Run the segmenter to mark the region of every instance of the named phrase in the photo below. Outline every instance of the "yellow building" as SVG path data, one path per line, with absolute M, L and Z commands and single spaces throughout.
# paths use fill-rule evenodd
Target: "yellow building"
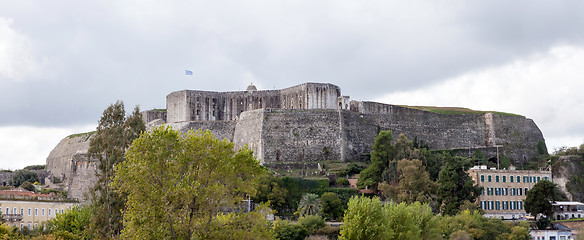
M 510 170 L 504 169 L 487 168 L 486 165 L 472 167 L 468 172 L 477 185 L 483 187 L 481 194 L 477 199 L 480 208 L 484 210 L 484 217 L 507 219 L 526 219 L 526 214 L 523 202 L 526 198 L 527 191 L 531 189 L 536 183 L 542 180 L 547 180 L 552 181 L 552 176 L 551 171 L 521 170 L 516 170 L 511 166 Z
M 25 226 L 31 229 L 48 220 L 53 218 L 58 214 L 62 213 L 66 210 L 78 204 L 78 202 L 73 200 L 60 198 L 44 194 L 40 194 L 24 190 L 2 190 L 0 193 L 0 207 L 2 214 L 2 218 L 8 225 L 21 228 Z

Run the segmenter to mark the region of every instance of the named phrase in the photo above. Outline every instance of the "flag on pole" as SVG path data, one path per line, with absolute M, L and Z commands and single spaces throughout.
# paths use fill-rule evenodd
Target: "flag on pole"
M 185 70 L 185 74 L 188 75 L 193 75 L 193 72 L 189 70 Z

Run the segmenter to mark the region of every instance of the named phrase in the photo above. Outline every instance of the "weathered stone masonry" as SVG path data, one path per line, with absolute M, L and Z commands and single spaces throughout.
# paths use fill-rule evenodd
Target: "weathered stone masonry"
M 237 148 L 247 145 L 252 149 L 263 165 L 275 169 L 317 168 L 318 163 L 359 161 L 367 159 L 374 139 L 380 130 L 392 130 L 395 138 L 402 133 L 411 139 L 416 138 L 425 142 L 433 149 L 469 149 L 483 151 L 488 158 L 495 157 L 497 147 L 518 166 L 537 157 L 536 143 L 544 140 L 541 132 L 532 120 L 521 116 L 493 113 L 481 114 L 477 113 L 446 115 L 394 105 L 363 101 L 351 101 L 348 96 L 342 96 L 340 88 L 332 84 L 314 83 L 306 83 L 281 90 L 258 91 L 252 84 L 246 91 L 232 92 L 215 92 L 184 90 L 171 93 L 166 97 L 167 111 L 154 113 L 150 110 L 142 113 L 150 128 L 156 125 L 167 124 L 183 132 L 193 129 L 208 129 L 218 138 L 232 140 Z M 47 158 L 47 169 L 62 182 L 61 188 L 69 190 L 72 197 L 82 197 L 82 190 L 93 184 L 96 161 L 86 159 L 89 138 L 76 137 L 71 139 L 64 139 Z

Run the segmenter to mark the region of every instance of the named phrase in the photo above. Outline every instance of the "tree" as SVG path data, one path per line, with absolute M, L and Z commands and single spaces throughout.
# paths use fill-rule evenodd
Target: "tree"
M 139 110 L 139 106 L 135 108 L 131 116 L 126 117 L 123 102 L 118 101 L 105 109 L 97 127 L 97 132 L 91 140 L 88 154 L 90 158 L 97 158 L 99 162 L 96 173 L 97 181 L 90 192 L 92 211 L 91 219 L 93 230 L 102 237 L 106 237 L 119 235 L 122 227 L 121 218 L 121 211 L 123 207 L 124 198 L 113 191 L 110 186 L 111 180 L 114 174 L 114 167 L 124 161 L 124 155 L 128 147 L 145 129 L 145 125 L 142 119 Z
M 223 210 L 232 209 L 246 196 L 255 194 L 255 180 L 264 172 L 249 148 L 243 148 L 236 152 L 232 143 L 225 139 L 221 141 L 217 139 L 208 131 L 192 131 L 182 134 L 168 126 L 161 126 L 143 134 L 133 142 L 126 154 L 127 160 L 115 166 L 115 173 L 112 184 L 118 193 L 127 196 L 123 218 L 122 238 L 151 239 L 188 239 L 197 238 L 208 239 L 222 229 L 214 228 L 218 214 Z
M 84 239 L 89 238 L 88 232 L 89 228 L 91 209 L 86 206 L 81 207 L 76 206 L 60 214 L 57 214 L 56 217 L 48 221 L 47 224 L 49 231 L 59 237 L 66 239 Z
M 376 187 L 377 183 L 381 182 L 381 176 L 383 172 L 388 166 L 393 158 L 394 154 L 394 149 L 392 144 L 393 136 L 391 130 L 381 131 L 375 139 L 372 147 L 371 158 L 371 164 L 360 173 L 360 177 L 357 184 L 360 188 L 371 187 Z
M 281 179 L 273 176 L 269 174 L 265 174 L 258 178 L 257 187 L 257 193 L 253 198 L 254 202 L 265 203 L 269 202 L 269 206 L 279 212 L 283 211 L 286 205 L 286 200 L 289 195 L 289 191 L 283 187 Z
M 24 183 L 24 182 L 28 182 L 32 183 L 39 182 L 38 175 L 36 172 L 29 170 L 24 169 L 22 170 L 18 170 L 13 173 L 13 176 L 11 181 L 11 185 L 17 187 Z
M 529 213 L 534 217 L 536 221 L 539 214 L 543 215 L 547 218 L 553 217 L 553 209 L 552 202 L 566 199 L 565 194 L 560 190 L 556 184 L 550 181 L 546 180 L 542 180 L 534 185 L 533 188 L 528 191 L 525 201 L 525 211 Z M 544 223 L 541 229 L 546 227 Z
M 396 234 L 388 227 L 389 221 L 389 217 L 380 200 L 378 197 L 370 198 L 360 196 L 362 197 L 352 197 L 348 204 L 348 208 L 343 219 L 343 224 L 341 227 L 339 239 L 344 240 L 377 239 L 390 239 Z
M 274 223 L 274 230 L 276 239 L 283 240 L 304 240 L 309 235 L 309 231 L 303 226 L 299 224 L 294 224 L 287 220 L 276 220 Z
M 308 194 L 304 194 L 298 205 L 298 212 L 300 216 L 311 215 L 315 215 L 320 214 L 320 212 L 322 207 L 320 203 L 320 199 L 318 195 L 310 193 L 306 193 Z
M 421 161 L 417 159 L 409 160 L 403 159 L 398 162 L 399 182 L 398 202 L 414 203 L 413 202 L 429 203 L 433 200 L 433 196 L 435 193 L 436 183 L 430 180 L 429 175 Z
M 441 213 L 448 215 L 454 215 L 460 211 L 460 206 L 467 200 L 474 203 L 482 188 L 474 185 L 474 182 L 470 176 L 466 172 L 472 164 L 468 159 L 457 156 L 454 157 L 448 154 L 444 154 L 444 164 L 442 170 L 440 171 L 438 183 L 439 184 L 438 191 L 438 200 L 441 205 Z
M 334 220 L 339 218 L 342 217 L 344 211 L 341 199 L 337 196 L 337 194 L 331 192 L 327 192 L 321 195 L 320 201 L 322 206 L 322 213 L 324 217 L 328 220 Z
M 411 204 L 403 203 L 397 204 L 393 202 L 383 205 L 377 196 L 371 199 L 364 197 L 353 197 L 349 203 L 349 207 L 345 215 L 340 234 L 340 239 L 437 239 L 441 237 L 438 223 L 432 212 L 432 209 L 426 204 L 422 204 L 418 202 Z

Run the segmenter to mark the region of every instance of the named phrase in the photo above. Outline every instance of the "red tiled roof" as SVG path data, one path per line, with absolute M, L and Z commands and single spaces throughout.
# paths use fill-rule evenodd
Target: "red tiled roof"
M 42 197 L 46 198 L 50 197 L 49 195 L 45 194 L 35 193 L 31 191 L 23 190 L 0 190 L 0 196 L 13 196 L 32 197 Z

